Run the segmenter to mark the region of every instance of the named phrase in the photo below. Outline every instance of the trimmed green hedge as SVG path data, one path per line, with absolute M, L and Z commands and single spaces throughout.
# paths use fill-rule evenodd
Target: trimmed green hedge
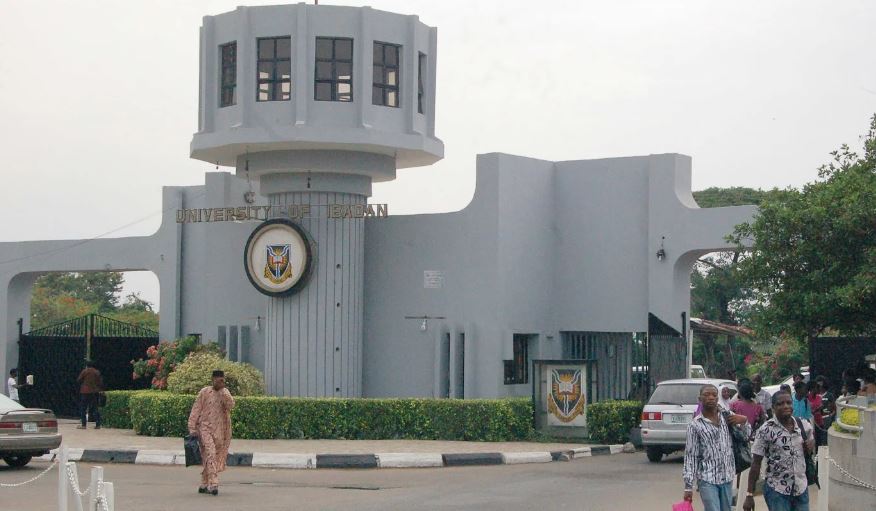
M 617 444 L 629 441 L 629 431 L 640 424 L 641 415 L 644 403 L 636 401 L 604 401 L 590 404 L 587 409 L 587 418 L 589 435 L 591 439 L 597 442 L 607 444 Z
M 107 391 L 106 394 L 107 399 L 106 404 L 100 411 L 103 426 L 111 428 L 132 429 L 131 417 L 129 405 L 129 401 L 132 395 L 138 392 L 149 392 L 142 390 L 123 390 L 119 391 Z
M 249 397 L 235 397 L 236 405 L 232 413 L 233 437 L 241 439 L 422 439 L 500 441 L 531 439 L 533 410 L 530 399 L 465 400 L 449 399 L 382 399 L 288 398 L 253 396 Z M 161 391 L 141 391 L 124 395 L 120 392 L 108 399 L 106 410 L 120 416 L 126 405 L 130 412 L 130 426 L 139 434 L 153 436 L 185 436 L 188 416 L 196 396 L 173 394 Z M 113 417 L 113 424 L 123 424 L 123 419 Z M 116 402 L 110 410 L 109 401 Z

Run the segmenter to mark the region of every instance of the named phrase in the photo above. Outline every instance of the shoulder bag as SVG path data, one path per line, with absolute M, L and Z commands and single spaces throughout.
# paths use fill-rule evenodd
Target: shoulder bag
M 802 422 L 799 417 L 794 417 L 800 430 L 804 445 L 803 446 L 803 454 L 805 463 L 807 484 L 810 486 L 814 484 L 820 488 L 820 484 L 818 478 L 818 469 L 812 453 L 808 453 L 805 444 L 808 439 L 808 433 L 804 428 Z
M 738 428 L 731 426 L 728 420 L 731 412 L 723 412 L 726 425 L 728 429 L 731 441 L 736 473 L 739 474 L 750 467 L 752 462 L 752 457 L 749 440 L 748 436 L 744 432 Z

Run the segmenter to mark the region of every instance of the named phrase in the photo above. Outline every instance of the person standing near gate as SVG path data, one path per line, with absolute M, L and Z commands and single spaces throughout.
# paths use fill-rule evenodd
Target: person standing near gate
M 231 411 L 235 404 L 233 397 L 225 386 L 224 372 L 220 370 L 214 370 L 212 374 L 212 385 L 203 388 L 199 392 L 190 414 L 188 422 L 188 428 L 190 435 L 198 437 L 203 465 L 198 493 L 207 493 L 218 496 L 219 473 L 225 470 L 227 457 L 231 439 Z
M 87 420 L 89 417 L 95 421 L 95 429 L 101 429 L 101 419 L 98 407 L 98 396 L 99 392 L 103 391 L 103 383 L 100 371 L 95 368 L 93 361 L 86 361 L 86 367 L 82 370 L 77 379 L 77 382 L 80 386 L 80 413 L 81 425 L 76 429 L 86 429 Z
M 16 402 L 20 402 L 18 390 L 20 388 L 26 387 L 28 384 L 19 384 L 17 381 L 17 368 L 10 369 L 9 377 L 7 381 L 7 394 L 9 398 Z

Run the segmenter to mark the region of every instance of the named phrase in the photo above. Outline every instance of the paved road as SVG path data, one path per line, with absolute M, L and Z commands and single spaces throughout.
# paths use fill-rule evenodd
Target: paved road
M 199 468 L 144 466 L 115 464 L 104 465 L 106 479 L 114 482 L 116 489 L 116 507 L 119 511 L 147 509 L 151 511 L 174 510 L 357 510 L 535 510 L 560 509 L 598 511 L 638 510 L 667 511 L 680 497 L 681 456 L 675 455 L 656 465 L 648 462 L 642 453 L 580 459 L 566 463 L 424 469 L 320 470 L 278 470 L 230 467 L 223 475 L 219 497 L 196 494 Z M 55 511 L 57 475 L 54 471 L 36 482 L 21 488 L 0 488 L 0 510 Z M 47 464 L 35 461 L 24 470 L 12 470 L 0 465 L 0 483 L 23 481 L 39 473 Z M 90 464 L 80 464 L 80 478 L 86 485 L 90 475 Z

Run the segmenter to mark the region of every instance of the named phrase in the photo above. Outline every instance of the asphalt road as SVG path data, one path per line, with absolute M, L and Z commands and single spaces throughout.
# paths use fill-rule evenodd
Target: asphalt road
M 643 452 L 580 459 L 575 461 L 539 464 L 423 469 L 319 470 L 285 470 L 231 467 L 221 475 L 220 495 L 215 497 L 196 493 L 199 467 L 171 467 L 113 464 L 104 465 L 105 479 L 115 483 L 116 510 L 291 510 L 502 510 L 551 510 L 560 509 L 597 511 L 646 510 L 666 511 L 681 498 L 681 455 L 674 455 L 658 464 L 649 464 Z M 34 483 L 18 488 L 0 488 L 0 510 L 56 511 L 57 472 L 53 471 Z M 48 466 L 45 462 L 34 462 L 25 469 L 12 470 L 0 463 L 0 483 L 15 483 L 31 478 Z M 80 482 L 85 487 L 90 477 L 90 464 L 79 464 Z M 695 509 L 702 509 L 700 503 L 695 499 Z

